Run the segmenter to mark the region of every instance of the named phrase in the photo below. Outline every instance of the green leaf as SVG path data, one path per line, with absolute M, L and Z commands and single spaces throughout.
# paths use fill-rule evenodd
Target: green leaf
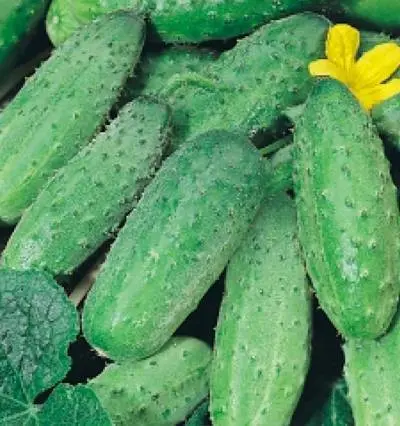
M 40 425 L 46 426 L 50 425 L 65 426 L 77 425 L 82 426 L 112 426 L 111 420 L 106 412 L 100 404 L 94 391 L 84 385 L 72 386 L 63 384 L 56 387 L 37 416 Z
M 4 269 L 0 271 L 0 423 L 8 426 L 33 425 L 38 425 L 37 412 L 38 408 L 33 402 L 38 395 L 53 386 L 64 378 L 70 366 L 70 359 L 67 354 L 69 344 L 75 339 L 78 332 L 78 316 L 75 308 L 66 296 L 62 288 L 49 276 L 39 272 L 29 271 L 22 272 Z

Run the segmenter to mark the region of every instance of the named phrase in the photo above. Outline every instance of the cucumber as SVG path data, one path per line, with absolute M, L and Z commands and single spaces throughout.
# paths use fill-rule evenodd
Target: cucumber
M 400 2 L 392 0 L 341 0 L 341 6 L 343 9 L 345 17 L 348 18 L 354 19 L 364 24 L 369 24 L 380 30 L 384 30 L 395 31 L 400 29 Z
M 396 95 L 376 106 L 371 112 L 374 123 L 382 136 L 394 147 L 398 150 L 400 150 L 400 95 Z
M 169 111 L 166 106 L 142 98 L 124 107 L 117 118 L 108 126 L 105 132 L 99 134 L 91 144 L 85 148 L 57 173 L 22 217 L 10 239 L 3 254 L 3 263 L 9 267 L 17 269 L 45 269 L 54 275 L 70 273 L 101 245 L 116 229 L 123 218 L 135 204 L 137 199 L 151 179 L 160 162 L 170 131 Z
M 209 414 L 209 400 L 207 399 L 198 406 L 195 410 L 190 416 L 185 423 L 185 426 L 206 426 L 210 423 L 208 422 Z
M 124 83 L 140 54 L 144 39 L 144 23 L 131 13 L 119 12 L 112 15 L 105 16 L 78 32 L 52 55 L 27 82 L 10 104 L 4 109 L 0 116 L 0 221 L 11 224 L 15 223 L 24 211 L 32 202 L 49 179 L 54 175 L 55 171 L 66 164 L 83 146 L 88 144 L 96 131 L 104 122 Z
M 131 9 L 149 15 L 151 23 L 151 31 L 154 39 L 159 39 L 168 43 L 196 43 L 208 40 L 226 39 L 249 33 L 257 27 L 269 21 L 303 11 L 318 1 L 314 0 L 282 0 L 278 2 L 274 0 L 248 0 L 244 1 L 228 0 L 187 0 L 183 1 L 168 0 L 53 0 L 46 21 L 48 34 L 54 44 L 58 45 L 80 26 L 101 14 L 109 13 L 118 9 Z
M 388 327 L 396 309 L 399 292 L 399 264 L 398 260 L 399 238 L 399 215 L 396 198 L 396 191 L 390 175 L 389 164 L 384 155 L 382 144 L 369 117 L 347 88 L 336 80 L 324 79 L 316 84 L 308 100 L 304 113 L 295 127 L 294 180 L 298 212 L 299 234 L 309 272 L 321 306 L 341 334 L 348 338 L 375 338 L 384 333 Z
M 50 0 L 1 0 L 0 5 L 0 77 L 14 65 L 23 46 L 29 38 L 38 23 L 44 17 Z
M 88 386 L 93 389 L 103 406 L 108 412 L 115 426 L 174 426 L 185 419 L 188 414 L 207 396 L 208 392 L 211 358 L 211 350 L 206 344 L 194 338 L 182 337 L 175 337 L 168 342 L 162 350 L 150 358 L 136 362 L 129 361 L 119 364 L 111 364 L 98 376 L 89 382 Z
M 267 172 L 266 191 L 268 195 L 273 195 L 293 188 L 293 180 L 292 176 L 293 172 L 293 145 L 289 145 L 280 149 L 276 152 L 268 159 L 266 159 L 266 174 Z
M 122 96 L 122 102 L 129 101 L 140 95 L 154 96 L 158 96 L 163 89 L 167 80 L 177 75 L 187 72 L 200 72 L 215 60 L 216 54 L 209 50 L 177 46 L 164 49 L 160 52 L 150 52 L 144 55 L 138 65 L 137 75 L 130 77 L 125 86 Z
M 295 204 L 288 196 L 282 193 L 265 201 L 250 231 L 231 260 L 227 269 L 226 290 L 218 319 L 210 386 L 210 408 L 213 426 L 260 425 L 270 425 L 279 426 L 288 425 L 301 395 L 310 360 L 311 312 L 311 295 L 296 236 L 297 230 Z
M 329 26 L 329 21 L 318 15 L 307 13 L 294 16 L 270 23 L 238 42 L 234 48 L 224 53 L 200 74 L 194 73 L 173 78 L 167 83 L 162 95 L 166 97 L 173 110 L 176 130 L 174 146 L 179 146 L 188 138 L 212 129 L 239 129 L 253 136 L 260 130 L 267 130 L 272 133 L 279 133 L 287 127 L 287 121 L 283 116 L 283 111 L 287 108 L 304 102 L 312 86 L 312 79 L 308 71 L 308 66 L 311 61 L 324 56 L 326 34 Z
M 86 338 L 93 347 L 116 361 L 126 359 L 141 359 L 155 353 L 170 337 L 191 312 L 196 309 L 198 303 L 223 270 L 251 223 L 264 196 L 264 164 L 255 147 L 241 134 L 223 131 L 211 131 L 192 140 L 166 160 L 157 175 L 146 189 L 135 210 L 131 213 L 113 245 L 105 263 L 87 299 L 83 313 L 83 328 Z
M 400 371 L 397 354 L 400 350 L 400 332 L 399 313 L 397 313 L 393 325 L 387 334 L 376 340 L 366 340 L 350 339 L 344 344 L 345 360 L 345 375 L 349 390 L 349 396 L 356 426 L 380 426 L 397 425 L 400 419 L 399 378 Z
M 317 411 L 307 423 L 306 426 L 354 426 L 354 420 L 348 398 L 348 390 L 347 385 L 344 379 L 339 379 L 333 385 L 330 393 L 321 410 Z

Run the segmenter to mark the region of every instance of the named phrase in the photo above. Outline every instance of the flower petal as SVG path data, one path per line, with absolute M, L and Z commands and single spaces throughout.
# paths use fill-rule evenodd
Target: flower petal
M 400 65 L 400 46 L 395 43 L 389 42 L 376 46 L 361 57 L 356 63 L 352 83 L 353 88 L 358 89 L 366 88 L 368 86 L 373 86 L 378 85 L 388 79 L 397 69 Z
M 346 24 L 338 24 L 331 27 L 328 33 L 326 44 L 326 55 L 329 60 L 348 73 L 350 72 L 355 64 L 356 55 L 360 44 L 360 34 L 358 30 Z
M 367 110 L 371 110 L 375 106 L 396 95 L 400 93 L 400 79 L 393 79 L 386 83 L 377 85 L 377 86 L 360 89 L 353 92 Z
M 312 76 L 328 76 L 340 81 L 345 84 L 347 83 L 347 76 L 344 70 L 339 67 L 334 63 L 326 59 L 322 59 L 314 61 L 309 64 L 309 71 Z

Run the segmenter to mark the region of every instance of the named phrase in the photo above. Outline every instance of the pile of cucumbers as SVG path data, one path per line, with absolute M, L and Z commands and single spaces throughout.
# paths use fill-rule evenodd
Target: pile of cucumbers
M 400 151 L 400 95 L 394 96 L 367 113 L 345 85 L 331 78 L 312 78 L 308 68 L 311 61 L 324 58 L 327 33 L 333 22 L 348 22 L 368 31 L 361 32 L 361 52 L 393 38 L 400 29 L 400 3 L 396 0 L 181 0 L 63 0 L 43 1 L 21 0 L 5 4 L 0 19 L 0 84 L 12 74 L 41 24 L 55 47 L 0 112 L 0 225 L 10 236 L 1 255 L 2 270 L 42 270 L 73 290 L 77 270 L 96 275 L 92 288 L 87 287 L 78 300 L 84 337 L 98 355 L 113 362 L 89 383 L 114 424 L 130 426 L 173 426 L 184 421 L 194 426 L 273 426 L 300 425 L 293 420 L 311 365 L 314 309 L 322 309 L 337 331 L 345 358 L 343 374 L 327 387 L 332 390 L 324 405 L 314 406 L 302 425 L 381 426 L 400 425 L 400 320 L 398 312 L 400 289 L 400 228 L 397 190 L 392 178 L 390 159 Z M 218 279 L 224 279 L 224 291 L 212 347 L 197 338 L 176 333 Z M 107 250 L 106 258 L 98 267 L 96 259 Z

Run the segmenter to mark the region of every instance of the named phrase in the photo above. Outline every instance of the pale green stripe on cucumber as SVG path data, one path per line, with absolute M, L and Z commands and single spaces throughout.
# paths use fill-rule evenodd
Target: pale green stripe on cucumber
M 350 403 L 353 410 L 354 419 L 357 426 L 395 426 L 399 425 L 400 413 L 399 383 L 400 371 L 398 353 L 400 353 L 400 330 L 399 313 L 397 313 L 392 326 L 387 334 L 376 340 L 362 340 L 350 339 L 344 344 L 345 360 L 345 375 L 349 390 Z
M 304 113 L 297 123 L 295 130 L 294 180 L 298 212 L 299 234 L 306 260 L 308 271 L 312 279 L 320 304 L 340 333 L 346 337 L 375 338 L 384 333 L 388 327 L 396 309 L 399 292 L 399 215 L 396 198 L 396 189 L 391 179 L 388 162 L 384 154 L 383 147 L 370 118 L 347 88 L 335 80 L 323 79 L 316 84 L 308 100 Z
M 170 115 L 167 106 L 144 99 L 139 99 L 123 107 L 116 119 L 85 148 L 60 170 L 39 195 L 30 208 L 26 211 L 11 237 L 3 254 L 3 263 L 9 267 L 19 269 L 37 268 L 46 270 L 55 275 L 70 273 L 101 245 L 116 229 L 124 217 L 132 208 L 159 166 L 165 148 L 169 139 L 170 127 Z
M 125 81 L 139 57 L 144 39 L 144 24 L 130 13 L 121 12 L 111 15 L 105 16 L 100 20 L 84 28 L 54 52 L 51 58 L 43 64 L 27 82 L 10 104 L 3 111 L 0 116 L 0 222 L 15 223 L 24 211 L 32 202 L 49 179 L 90 141 L 93 136 L 106 119 L 109 110 L 116 100 Z
M 211 131 L 190 141 L 166 160 L 154 179 L 146 189 L 135 210 L 130 214 L 124 227 L 120 232 L 88 297 L 83 311 L 83 331 L 91 345 L 115 360 L 145 358 L 158 350 L 170 337 L 191 312 L 195 310 L 201 299 L 223 270 L 253 220 L 264 195 L 265 177 L 264 163 L 256 149 L 243 135 L 224 131 Z
M 111 364 L 98 376 L 89 382 L 88 386 L 94 391 L 116 426 L 174 426 L 185 419 L 193 410 L 208 394 L 211 359 L 211 349 L 202 341 L 187 337 L 174 337 L 156 354 L 149 358 L 136 362 L 128 360 L 120 364 Z
M 226 289 L 218 320 L 211 378 L 211 414 L 214 426 L 231 426 L 244 425 L 261 426 L 268 425 L 281 426 L 288 425 L 301 395 L 310 360 L 311 314 L 311 296 L 297 238 L 296 212 L 294 202 L 286 194 L 282 193 L 265 200 L 248 234 L 231 260 L 227 269 Z
M 283 111 L 290 107 L 304 102 L 312 86 L 312 79 L 308 71 L 308 66 L 311 61 L 324 56 L 326 34 L 330 23 L 324 18 L 318 15 L 307 13 L 292 16 L 266 25 L 247 37 L 239 41 L 233 49 L 225 52 L 213 63 L 201 73 L 182 74 L 169 80 L 162 94 L 166 97 L 173 110 L 176 129 L 175 146 L 182 144 L 187 138 L 211 129 L 239 129 L 253 135 L 262 130 L 279 133 L 281 129 L 287 127 L 287 122 L 283 116 Z

